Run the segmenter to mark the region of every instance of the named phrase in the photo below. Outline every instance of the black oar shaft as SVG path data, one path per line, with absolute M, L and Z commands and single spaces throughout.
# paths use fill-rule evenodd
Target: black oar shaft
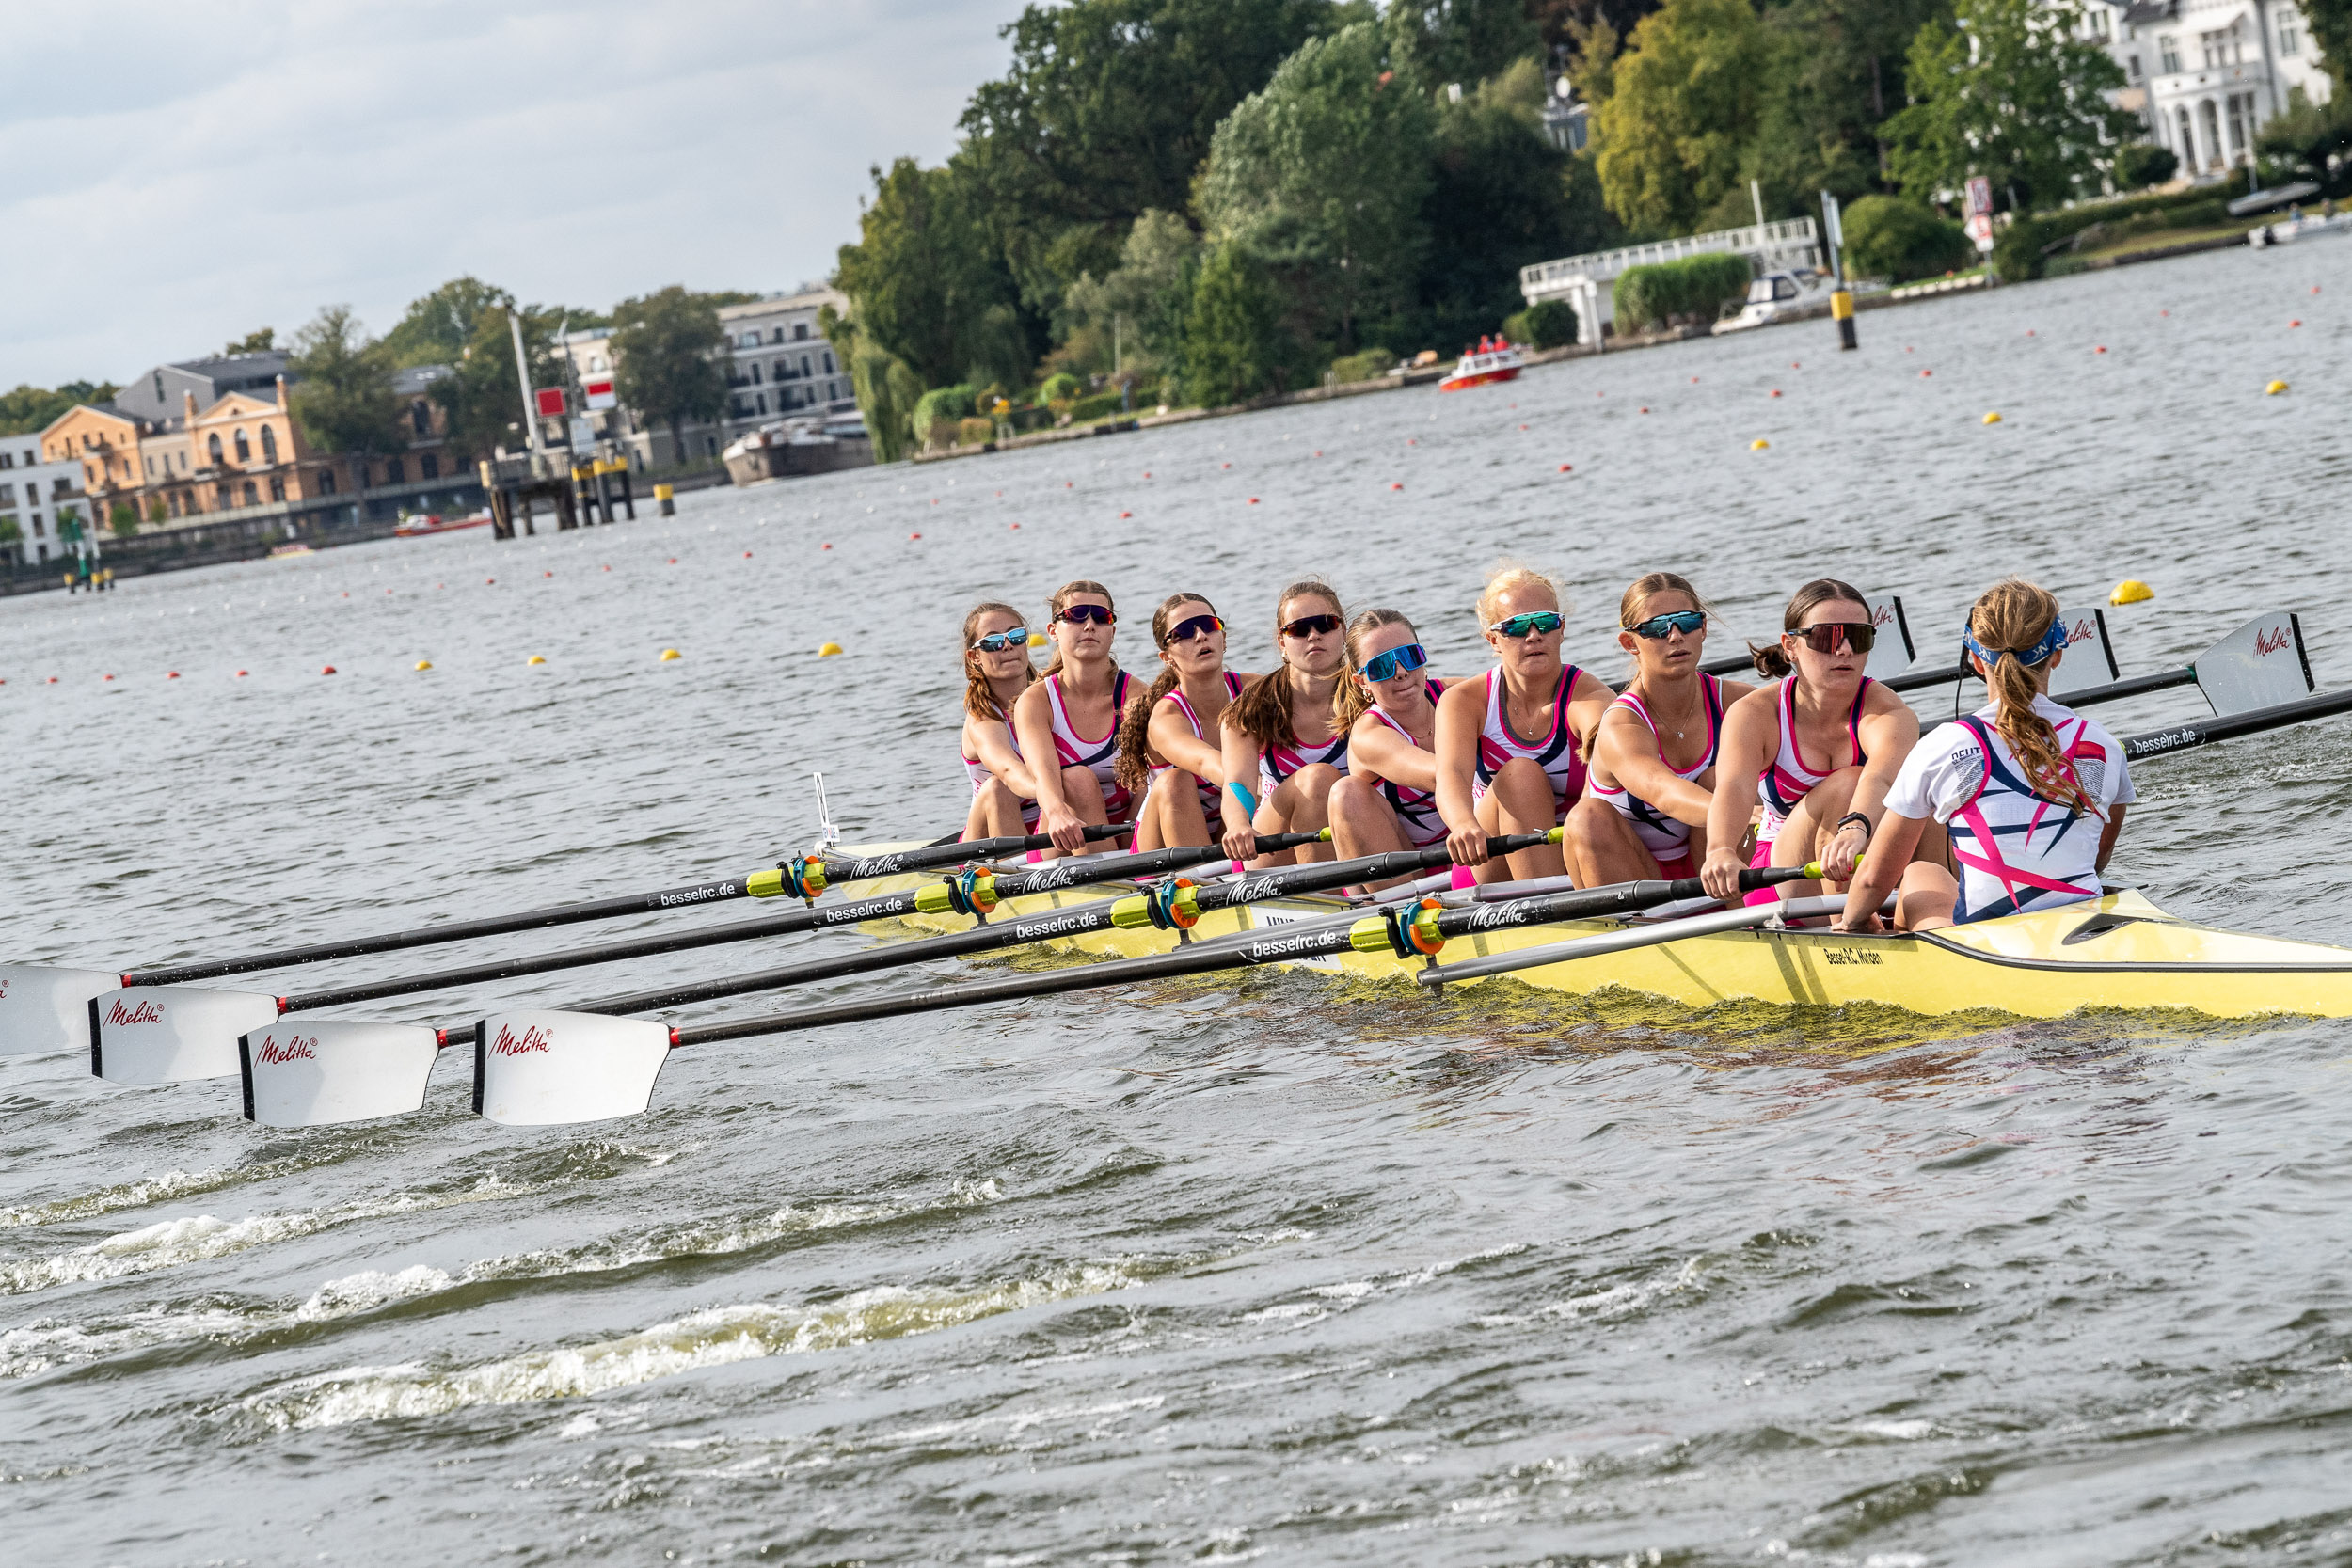
M 762 919 L 653 934 L 636 939 L 483 962 L 284 997 L 282 1012 L 311 1010 L 388 997 L 485 983 L 565 969 L 899 917 L 917 911 L 928 891 L 919 889 L 849 902 L 788 910 Z M 1130 856 L 1072 857 L 1024 874 L 995 879 L 997 895 L 1008 897 L 1174 869 L 1199 863 L 1205 852 L 1200 847 L 1183 847 Z M 1317 841 L 1319 834 L 1265 835 L 1257 841 L 1262 854 Z
M 2352 687 L 2241 713 L 2198 720 L 2126 738 L 2122 743 L 2126 758 L 2133 761 L 2352 711 Z
M 751 896 L 760 873 L 640 894 L 262 953 L 231 959 L 150 968 L 125 974 L 124 984 L 153 986 L 190 983 L 266 969 L 300 966 L 342 958 L 696 906 Z M 959 864 L 967 861 L 1050 847 L 1051 839 L 1042 834 L 925 847 L 893 854 L 826 864 L 828 882 L 834 884 Z M 1127 825 L 1095 825 L 1086 830 L 1089 840 L 1099 841 L 1131 832 Z

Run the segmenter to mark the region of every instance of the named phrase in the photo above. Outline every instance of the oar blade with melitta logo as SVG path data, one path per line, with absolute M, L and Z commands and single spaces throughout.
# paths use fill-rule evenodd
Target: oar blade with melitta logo
M 86 1051 L 89 1044 L 88 1005 L 92 998 L 119 990 L 122 978 L 118 973 L 48 965 L 0 964 L 0 1055 L 27 1055 Z
M 411 1113 L 421 1107 L 429 1077 L 440 1048 L 437 1031 L 430 1027 L 356 1021 L 281 1022 L 247 1033 L 238 1041 L 246 1118 L 263 1125 L 288 1128 L 327 1125 Z
M 477 1025 L 473 1109 L 487 1119 L 503 1125 L 532 1126 L 596 1121 L 643 1113 L 647 1109 L 656 1079 L 671 1050 L 671 1028 L 665 1023 L 555 1010 L 525 1010 L 489 1015 Z
M 237 1037 L 275 1022 L 279 1016 L 278 998 L 269 994 L 223 990 L 189 986 L 119 989 L 93 998 L 87 1003 L 87 1038 L 92 1072 L 113 1083 L 131 1085 L 170 1083 L 237 1075 L 240 1070 Z

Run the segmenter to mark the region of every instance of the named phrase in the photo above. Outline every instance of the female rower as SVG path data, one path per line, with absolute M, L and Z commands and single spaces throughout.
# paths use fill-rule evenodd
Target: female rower
M 1674 572 L 1653 572 L 1635 580 L 1621 598 L 1619 644 L 1635 657 L 1636 675 L 1604 713 L 1595 739 L 1587 793 L 1569 814 L 1566 844 L 1571 873 L 1581 887 L 1644 879 L 1694 877 L 1708 842 L 1724 708 L 1754 689 L 1743 683 L 1721 681 L 1700 670 L 1708 611 L 1689 581 Z
M 1048 601 L 1055 652 L 1041 678 L 1018 699 L 1014 710 L 1014 729 L 1024 756 L 1041 759 L 1031 772 L 1040 806 L 1040 831 L 1051 835 L 1056 848 L 1070 855 L 1102 847 L 1084 837 L 1087 825 L 1130 821 L 1134 801 L 1115 779 L 1118 728 L 1135 684 L 1110 656 L 1116 618 L 1110 593 L 1099 583 L 1082 579 L 1064 584 Z
M 1218 721 L 1250 677 L 1224 670 L 1225 627 L 1210 602 L 1196 594 L 1177 594 L 1161 602 L 1152 615 L 1152 634 L 1165 668 L 1141 700 L 1129 705 L 1120 725 L 1117 782 L 1143 803 L 1136 816 L 1136 849 L 1216 843 L 1210 822 L 1222 823 L 1224 767 Z
M 1824 578 L 1806 583 L 1788 600 L 1779 641 L 1753 652 L 1756 670 L 1773 680 L 1732 705 L 1725 716 L 1719 770 L 1724 778 L 1757 778 L 1753 800 L 1741 789 L 1718 790 L 1708 824 L 1708 843 L 1700 874 L 1710 895 L 1726 900 L 1738 897 L 1738 873 L 1746 866 L 1823 864 L 1832 884 L 1846 885 L 1880 820 L 1887 788 L 1919 736 L 1918 718 L 1906 702 L 1863 673 L 1876 636 L 1864 594 L 1844 581 Z M 1760 811 L 1753 853 L 1740 851 L 1752 813 Z M 1756 902 L 1776 900 L 1784 889 L 1749 895 Z M 1939 836 L 1923 846 L 1931 859 L 1941 855 Z M 1787 895 L 1803 896 L 1819 889 L 1800 882 Z
M 1319 580 L 1308 579 L 1289 585 L 1278 598 L 1277 641 L 1282 667 L 1251 680 L 1221 717 L 1225 794 L 1220 807 L 1225 852 L 1237 860 L 1252 857 L 1256 833 L 1313 832 L 1327 826 L 1329 792 L 1347 769 L 1347 731 L 1334 724 L 1333 698 L 1343 673 L 1344 648 L 1343 611 L 1336 591 Z M 1255 863 L 1274 864 L 1329 858 L 1327 846 L 1314 845 L 1257 859 Z
M 1345 662 L 1350 672 L 1338 689 L 1335 721 L 1347 732 L 1350 772 L 1334 785 L 1328 798 L 1334 846 L 1339 860 L 1425 847 L 1444 840 L 1448 830 L 1436 806 L 1435 708 L 1446 684 L 1425 673 L 1427 656 L 1408 617 L 1391 609 L 1371 609 L 1356 614 L 1346 630 Z
M 966 678 L 961 742 L 961 759 L 974 794 L 962 838 L 1024 835 L 1033 832 L 1040 807 L 1009 718 L 1019 697 L 1039 678 L 1028 653 L 1028 633 L 1020 613 L 1008 604 L 992 601 L 977 604 L 962 624 L 962 661 Z
M 2068 639 L 2056 598 L 2037 585 L 2011 577 L 1976 601 L 1963 640 L 1971 666 L 1986 679 L 1992 704 L 1939 729 L 1910 752 L 1886 794 L 1883 816 L 1851 884 L 1839 929 L 1874 930 L 1885 894 L 1899 888 L 1896 925 L 1914 931 L 2094 899 L 2130 803 L 2137 800 L 2122 747 L 2105 728 L 2050 700 L 2045 689 Z M 1947 826 L 1960 879 L 1942 864 L 1913 860 L 1915 847 L 1930 817 Z
M 1478 867 L 1479 881 L 1562 875 L 1566 867 L 1560 848 L 1548 844 L 1514 854 L 1503 863 L 1487 863 L 1486 836 L 1544 832 L 1563 822 L 1585 785 L 1584 746 L 1614 694 L 1599 679 L 1561 659 L 1564 621 L 1557 587 L 1549 578 L 1525 566 L 1506 565 L 1490 578 L 1477 602 L 1479 620 L 1499 661 L 1481 680 L 1454 682 L 1438 701 L 1436 731 L 1438 804 L 1455 863 Z

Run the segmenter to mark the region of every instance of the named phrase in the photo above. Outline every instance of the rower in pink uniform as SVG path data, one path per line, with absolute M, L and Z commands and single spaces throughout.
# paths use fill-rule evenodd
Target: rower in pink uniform
M 1395 610 L 1371 609 L 1355 615 L 1346 631 L 1346 660 L 1351 673 L 1338 691 L 1336 717 L 1348 734 L 1350 770 L 1331 790 L 1331 822 L 1337 857 L 1342 860 L 1431 846 L 1447 838 L 1447 827 L 1437 808 L 1436 705 L 1447 684 L 1426 673 L 1428 657 L 1409 619 Z
M 1116 781 L 1117 734 L 1126 705 L 1138 691 L 1133 678 L 1119 669 L 1110 652 L 1117 617 L 1109 592 L 1097 582 L 1081 579 L 1065 584 L 1049 600 L 1055 653 L 1041 679 L 1019 698 L 1013 726 L 1024 758 L 1055 759 L 1059 767 L 1033 764 L 1031 770 L 1040 807 L 1040 831 L 1051 835 L 1058 852 L 1074 855 L 1116 847 L 1108 840 L 1091 844 L 1084 835 L 1088 825 L 1131 821 L 1134 800 Z
M 1141 850 L 1178 845 L 1213 845 L 1221 830 L 1224 768 L 1219 721 L 1251 676 L 1224 669 L 1226 626 L 1207 599 L 1193 594 L 1169 595 L 1153 612 L 1152 634 L 1165 668 L 1140 701 L 1131 704 L 1121 723 L 1117 777 L 1120 785 L 1142 800 L 1134 848 Z
M 962 836 L 967 839 L 1033 833 L 1041 807 L 1009 718 L 1019 698 L 1039 677 L 1029 659 L 1028 634 L 1020 613 L 1009 605 L 989 600 L 973 608 L 962 626 L 962 663 L 966 678 L 961 741 L 961 760 L 974 795 Z
M 1224 847 L 1237 861 L 1252 856 L 1256 834 L 1317 832 L 1328 825 L 1328 796 L 1347 769 L 1348 731 L 1334 724 L 1333 695 L 1343 674 L 1343 617 L 1337 591 L 1316 578 L 1293 583 L 1278 597 L 1277 643 L 1283 662 L 1279 669 L 1252 679 L 1220 718 L 1226 784 L 1221 809 Z M 1252 865 L 1288 864 L 1331 858 L 1329 845 L 1314 844 L 1248 861 Z

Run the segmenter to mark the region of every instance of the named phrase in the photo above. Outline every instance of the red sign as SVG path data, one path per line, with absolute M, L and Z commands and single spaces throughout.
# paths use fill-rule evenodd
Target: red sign
M 600 377 L 589 377 L 582 382 L 585 407 L 592 411 L 614 408 L 617 403 L 613 379 L 610 374 Z
M 538 388 L 533 394 L 538 417 L 553 419 L 564 418 L 568 411 L 567 399 L 564 389 L 559 388 Z

